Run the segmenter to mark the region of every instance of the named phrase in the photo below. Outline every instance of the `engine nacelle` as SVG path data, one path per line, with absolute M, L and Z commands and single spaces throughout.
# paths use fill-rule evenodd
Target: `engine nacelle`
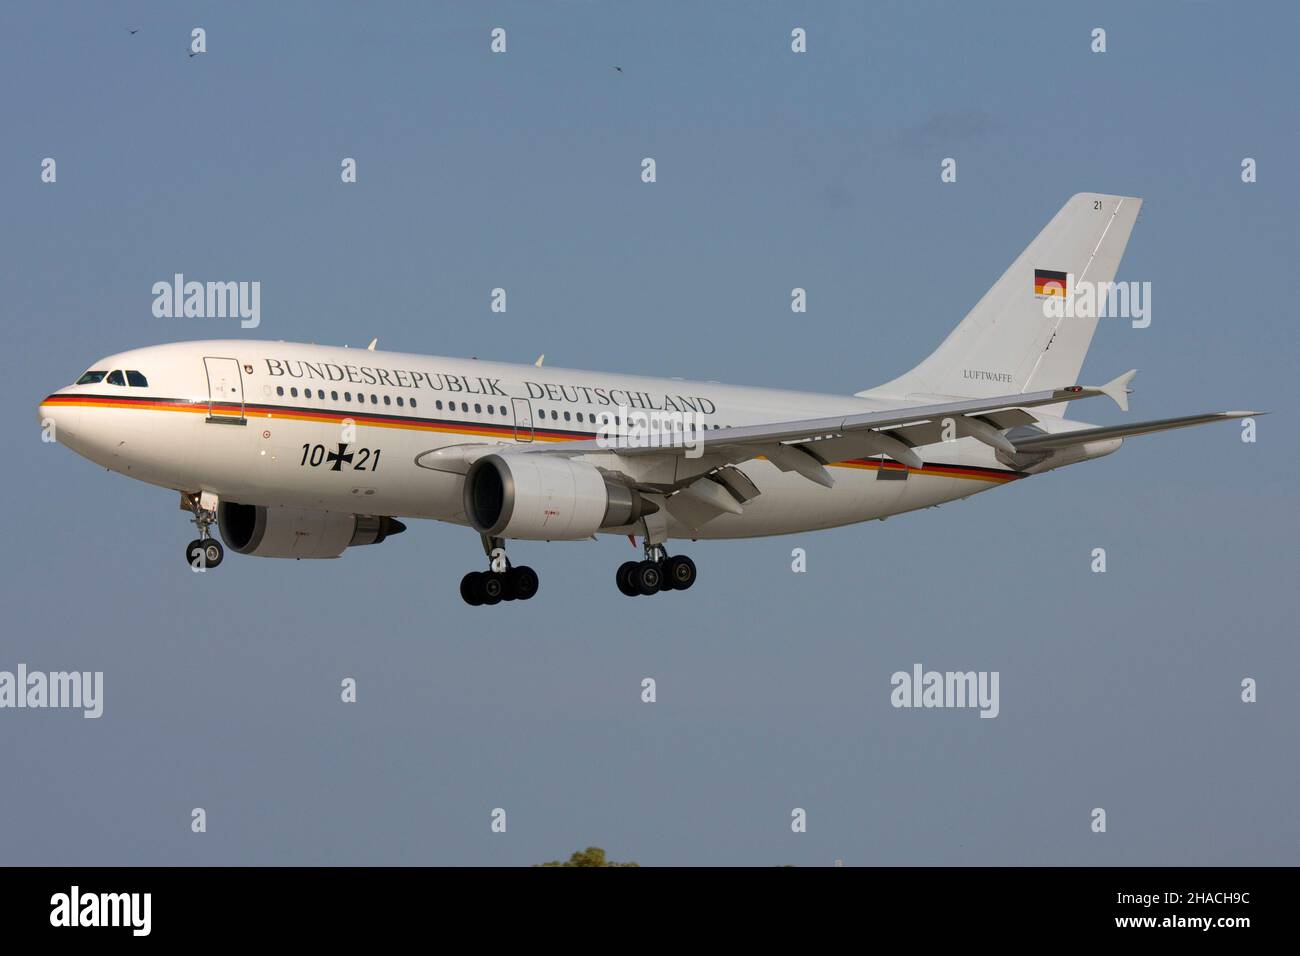
M 265 507 L 222 501 L 218 508 L 218 523 L 222 539 L 228 547 L 239 553 L 264 557 L 297 558 L 337 558 L 348 547 L 382 542 L 387 536 L 405 531 L 405 526 L 395 518 L 282 507 Z
M 539 540 L 577 540 L 589 537 L 601 529 L 621 527 L 659 510 L 635 490 L 609 480 L 594 465 L 548 454 L 488 455 L 477 459 L 467 472 L 464 484 L 464 508 L 471 525 L 481 533 L 496 537 Z

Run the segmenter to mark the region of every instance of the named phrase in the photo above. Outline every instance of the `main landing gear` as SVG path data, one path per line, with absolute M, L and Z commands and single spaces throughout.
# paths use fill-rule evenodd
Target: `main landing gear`
M 622 564 L 616 572 L 616 583 L 621 593 L 627 596 L 650 595 L 664 591 L 689 589 L 695 582 L 697 575 L 696 567 L 693 561 L 685 555 L 669 556 L 663 545 L 652 545 L 647 542 L 645 546 L 645 559 L 639 562 L 629 561 Z
M 539 579 L 533 568 L 526 566 L 512 566 L 505 555 L 502 539 L 483 536 L 484 549 L 490 561 L 490 570 L 469 572 L 461 580 L 460 593 L 464 601 L 471 606 L 494 605 L 504 601 L 529 600 L 539 591 Z
M 208 528 L 216 521 L 216 497 L 207 493 L 201 494 L 182 494 L 182 508 L 190 510 L 194 516 L 193 520 L 199 530 L 199 537 L 188 544 L 185 553 L 186 563 L 195 571 L 205 571 L 218 567 L 224 559 L 224 548 L 218 540 L 210 536 Z

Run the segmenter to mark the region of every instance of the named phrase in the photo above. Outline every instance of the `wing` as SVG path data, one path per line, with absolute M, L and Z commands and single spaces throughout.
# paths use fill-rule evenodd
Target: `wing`
M 621 457 L 705 457 L 731 465 L 757 457 L 766 457 L 784 471 L 796 471 L 827 487 L 833 482 L 822 465 L 862 454 L 883 454 L 911 467 L 921 468 L 921 460 L 911 448 L 940 440 L 939 434 L 946 420 L 951 420 L 958 436 L 975 438 L 1014 456 L 1016 447 L 1001 430 L 1036 421 L 1024 409 L 1106 394 L 1126 409 L 1128 385 L 1136 371 L 1131 371 L 1102 386 L 1077 386 L 977 399 L 896 408 L 855 414 L 737 427 L 691 434 L 673 432 L 639 446 L 617 438 L 512 447 L 511 452 L 573 456 L 615 453 Z
M 910 448 L 940 440 L 927 433 L 938 430 L 945 419 L 952 419 L 960 434 L 972 436 L 1014 455 L 1016 447 L 999 431 L 1035 421 L 1023 408 L 1056 404 L 1105 394 L 1127 410 L 1127 384 L 1137 372 L 1133 370 L 1102 386 L 1078 386 L 986 398 L 897 408 L 856 414 L 737 427 L 691 436 L 670 434 L 651 444 L 636 446 L 613 440 L 567 441 L 559 444 L 469 443 L 440 447 L 417 456 L 417 465 L 435 470 L 464 473 L 478 455 L 490 453 L 565 455 L 569 457 L 615 453 L 622 457 L 698 457 L 701 446 L 707 446 L 707 454 L 735 463 L 764 455 L 781 446 L 809 452 L 805 445 L 854 438 L 856 447 L 865 443 L 878 448 L 869 454 L 885 454 L 918 469 L 921 461 Z M 830 452 L 831 444 L 817 445 L 818 452 Z
M 710 472 L 744 502 L 759 494 L 746 477 L 732 466 L 757 457 L 765 457 L 783 471 L 795 472 L 823 486 L 834 485 L 825 464 L 863 456 L 884 455 L 917 470 L 924 464 L 912 448 L 940 441 L 942 428 L 950 420 L 958 436 L 975 438 L 1013 456 L 1018 449 L 1001 431 L 1037 421 L 1023 409 L 1105 395 L 1127 408 L 1127 384 L 1136 372 L 1131 371 L 1102 386 L 1077 386 L 985 398 L 896 408 L 855 414 L 689 433 L 655 434 L 654 441 L 636 445 L 621 437 L 550 444 L 470 443 L 441 447 L 416 456 L 419 467 L 465 475 L 473 461 L 485 454 L 542 454 L 586 458 L 622 475 L 629 485 L 666 494 L 696 484 L 695 493 L 731 510 L 726 497 L 696 479 Z
M 891 408 L 879 411 L 705 431 L 657 433 L 644 443 L 630 443 L 626 434 L 591 440 L 550 443 L 469 443 L 444 447 L 423 453 L 415 459 L 421 467 L 464 475 L 475 460 L 489 453 L 509 456 L 537 454 L 581 458 L 627 486 L 662 498 L 668 510 L 693 528 L 723 513 L 742 514 L 744 505 L 761 493 L 738 464 L 762 456 L 783 472 L 792 472 L 827 488 L 835 483 L 826 465 L 856 458 L 883 455 L 910 468 L 921 470 L 923 462 L 913 448 L 943 441 L 945 429 L 979 440 L 1014 460 L 1023 455 L 1094 441 L 1246 416 L 1252 413 L 1219 413 L 1054 434 L 1026 434 L 1022 427 L 1038 421 L 1027 409 L 1106 394 L 1127 411 L 1128 384 L 1136 372 L 1131 370 L 1103 386 L 1078 386 L 958 401 Z

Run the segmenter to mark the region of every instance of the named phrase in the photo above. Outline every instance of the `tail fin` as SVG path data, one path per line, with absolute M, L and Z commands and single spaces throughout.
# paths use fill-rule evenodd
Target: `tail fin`
M 975 398 L 1074 385 L 1093 336 L 1098 317 L 1048 318 L 1043 304 L 1049 295 L 1069 293 L 1082 281 L 1107 284 L 1113 280 L 1141 206 L 1142 199 L 1081 192 L 1071 198 L 936 350 L 914 369 L 884 385 L 856 394 L 865 397 L 914 398 L 942 397 Z

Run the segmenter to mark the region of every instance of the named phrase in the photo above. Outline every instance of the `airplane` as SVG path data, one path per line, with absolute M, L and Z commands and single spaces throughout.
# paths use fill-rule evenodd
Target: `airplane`
M 1258 414 L 1236 410 L 1101 427 L 1065 418 L 1069 402 L 1105 394 L 1127 412 L 1132 370 L 1099 387 L 1075 384 L 1098 322 L 1096 315 L 1052 316 L 1043 303 L 1086 282 L 1112 282 L 1142 204 L 1139 198 L 1080 192 L 1068 201 L 931 355 L 903 376 L 853 395 L 821 394 L 557 368 L 382 351 L 237 339 L 163 344 L 110 355 L 40 402 L 39 417 L 59 443 L 109 470 L 177 492 L 199 531 L 184 553 L 194 571 L 214 570 L 224 559 L 222 542 L 241 555 L 322 560 L 405 531 L 404 518 L 432 519 L 470 528 L 479 535 L 489 566 L 464 575 L 459 593 L 470 606 L 531 599 L 540 588 L 537 573 L 505 556 L 508 540 L 587 540 L 604 533 L 642 539 L 643 559 L 619 565 L 616 586 L 628 597 L 689 589 L 698 575 L 691 557 L 668 551 L 668 542 L 780 535 L 855 524 L 941 504 L 1115 452 L 1126 437 Z

